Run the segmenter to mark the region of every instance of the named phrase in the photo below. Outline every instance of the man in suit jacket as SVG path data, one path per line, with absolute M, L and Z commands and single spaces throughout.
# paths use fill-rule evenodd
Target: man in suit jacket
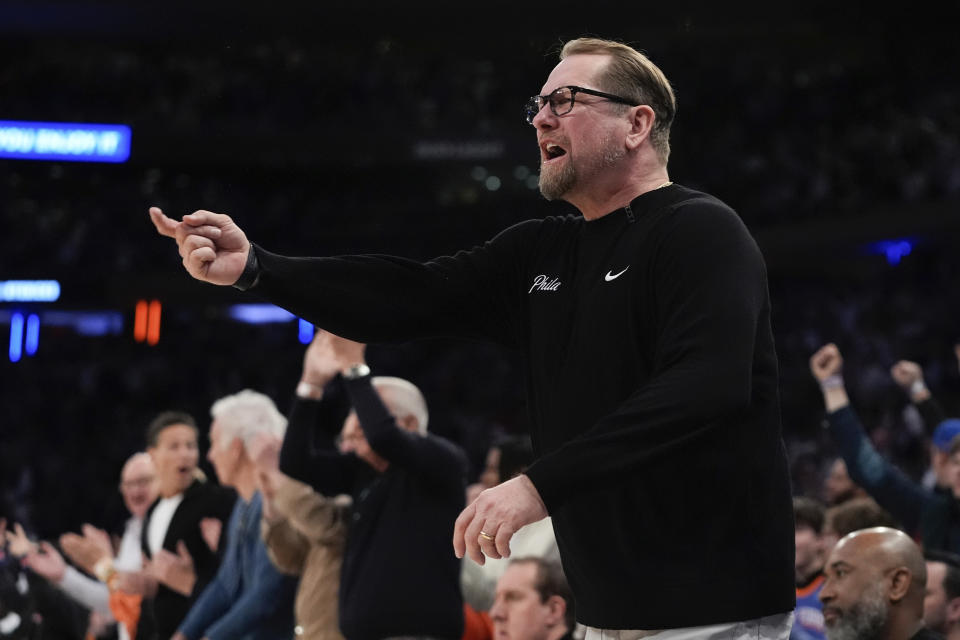
M 198 468 L 198 429 L 192 417 L 184 413 L 164 412 L 153 420 L 147 430 L 147 451 L 153 459 L 156 467 L 159 496 L 146 513 L 141 543 L 148 563 L 144 571 L 120 575 L 118 587 L 126 591 L 146 595 L 145 614 L 154 618 L 157 639 L 166 640 L 174 634 L 195 600 L 215 574 L 219 564 L 217 550 L 220 530 L 229 518 L 236 499 L 235 491 L 207 482 Z

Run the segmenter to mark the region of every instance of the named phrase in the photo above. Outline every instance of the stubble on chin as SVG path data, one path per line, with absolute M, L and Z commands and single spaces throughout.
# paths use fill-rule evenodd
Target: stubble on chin
M 559 200 L 572 188 L 576 181 L 576 173 L 569 159 L 566 159 L 557 166 L 550 167 L 545 170 L 542 161 L 538 182 L 539 189 L 544 198 L 549 201 Z

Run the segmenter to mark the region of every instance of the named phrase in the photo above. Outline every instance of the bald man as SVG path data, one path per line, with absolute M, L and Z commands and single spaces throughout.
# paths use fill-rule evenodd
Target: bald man
M 820 594 L 829 640 L 927 640 L 941 637 L 924 627 L 923 616 L 925 591 L 927 578 L 924 558 L 920 549 L 907 535 L 896 529 L 877 527 L 853 532 L 841 539 L 829 556 L 825 570 L 826 579 Z

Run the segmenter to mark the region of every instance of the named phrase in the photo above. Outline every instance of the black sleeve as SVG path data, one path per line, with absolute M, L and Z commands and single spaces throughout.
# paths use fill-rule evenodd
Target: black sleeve
M 194 530 L 187 532 L 182 538 L 193 558 L 197 578 L 191 597 L 196 597 L 215 575 L 220 563 L 227 544 L 228 524 L 237 499 L 237 493 L 232 489 L 207 482 L 203 486 L 202 504 L 198 505 L 196 522 L 192 525 Z M 216 552 L 211 550 L 201 535 L 200 522 L 206 518 L 215 518 L 222 523 L 221 533 Z M 169 550 L 176 553 L 176 548 Z
M 521 340 L 519 312 L 522 306 L 521 290 L 516 285 L 526 254 L 524 250 L 528 237 L 538 231 L 540 221 L 529 221 L 511 227 L 480 247 L 423 263 L 398 257 L 371 255 L 318 258 L 293 258 L 274 255 L 254 245 L 260 269 L 258 282 L 250 291 L 336 334 L 361 342 L 386 342 L 437 336 L 448 336 L 484 339 L 515 347 Z
M 938 425 L 947 418 L 942 407 L 936 399 L 931 395 L 928 399 L 914 404 L 923 419 L 926 433 L 931 436 Z
M 345 384 L 366 438 L 373 450 L 393 465 L 403 468 L 409 473 L 420 477 L 432 486 L 449 487 L 459 492 L 463 491 L 466 469 L 466 460 L 464 455 L 456 446 L 442 438 L 410 432 L 398 426 L 394 417 L 388 410 L 373 386 L 369 375 L 355 380 L 346 380 Z
M 330 496 L 351 492 L 357 462 L 354 457 L 340 454 L 329 431 L 318 427 L 318 423 L 322 401 L 307 399 L 295 396 L 288 419 L 288 423 L 281 450 L 279 464 L 280 471 L 292 478 L 308 484 L 319 493 Z

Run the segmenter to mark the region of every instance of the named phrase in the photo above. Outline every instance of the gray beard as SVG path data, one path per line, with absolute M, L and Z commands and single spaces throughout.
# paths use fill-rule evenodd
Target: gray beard
M 865 591 L 860 602 L 851 607 L 832 627 L 827 627 L 826 632 L 828 640 L 874 640 L 878 638 L 887 620 L 888 612 L 888 606 L 883 583 L 877 583 L 871 591 Z
M 539 188 L 541 193 L 546 200 L 551 201 L 561 199 L 566 193 L 570 191 L 577 181 L 577 174 L 572 162 L 569 160 L 561 167 L 545 172 L 541 163 L 541 169 L 538 182 Z
M 584 171 L 578 171 L 571 158 L 561 166 L 544 173 L 542 160 L 538 183 L 540 191 L 544 198 L 549 201 L 561 199 L 572 190 L 581 178 L 581 174 L 590 177 L 594 176 L 611 167 L 625 157 L 626 151 L 621 147 L 613 147 L 606 139 L 603 152 L 599 157 L 590 158 L 584 167 Z

